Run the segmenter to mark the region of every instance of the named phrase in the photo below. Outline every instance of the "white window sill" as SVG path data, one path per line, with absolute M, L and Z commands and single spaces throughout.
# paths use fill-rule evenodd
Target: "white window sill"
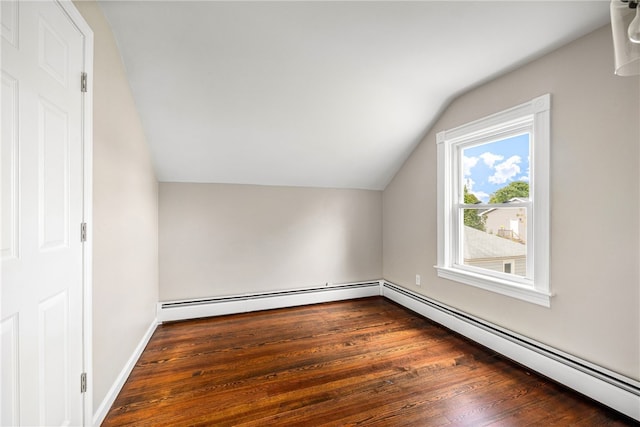
M 486 290 L 518 299 L 546 307 L 550 307 L 551 303 L 551 295 L 550 293 L 537 290 L 532 287 L 526 286 L 519 283 L 492 277 L 449 267 L 444 267 L 436 266 L 438 276 L 447 279 L 473 286 Z

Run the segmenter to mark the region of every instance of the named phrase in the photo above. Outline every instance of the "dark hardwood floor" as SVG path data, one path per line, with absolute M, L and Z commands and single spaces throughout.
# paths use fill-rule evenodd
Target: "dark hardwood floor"
M 576 426 L 633 425 L 631 420 L 518 366 L 475 344 L 381 297 L 363 299 L 173 323 L 159 326 L 105 420 L 102 426 L 157 426 L 242 425 L 246 426 L 301 425 L 434 426 L 461 425 L 521 426 L 538 425 Z

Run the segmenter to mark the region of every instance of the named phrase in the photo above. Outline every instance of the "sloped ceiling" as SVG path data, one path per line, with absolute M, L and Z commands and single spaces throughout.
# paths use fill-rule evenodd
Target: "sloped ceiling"
M 435 118 L 454 96 L 608 23 L 608 1 L 538 1 L 462 2 L 336 1 L 234 2 L 206 1 L 104 1 L 99 2 L 114 32 L 151 149 L 158 180 L 174 182 L 202 182 L 373 189 L 383 189 L 410 154 Z

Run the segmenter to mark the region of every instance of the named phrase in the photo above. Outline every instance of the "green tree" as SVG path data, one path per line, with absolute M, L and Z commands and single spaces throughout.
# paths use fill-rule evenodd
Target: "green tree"
M 522 181 L 514 181 L 506 186 L 499 189 L 491 195 L 489 202 L 490 204 L 497 203 L 506 203 L 511 199 L 517 197 L 528 198 L 529 194 L 529 183 Z
M 464 209 L 464 225 L 483 231 L 486 229 L 485 225 L 486 221 L 486 217 L 480 216 L 477 209 Z M 464 204 L 477 204 L 481 202 L 476 196 L 468 191 L 467 187 L 465 185 L 464 190 Z

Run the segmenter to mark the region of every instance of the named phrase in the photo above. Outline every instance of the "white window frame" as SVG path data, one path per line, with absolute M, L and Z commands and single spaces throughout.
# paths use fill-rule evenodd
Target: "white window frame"
M 549 279 L 549 217 L 550 117 L 551 97 L 548 93 L 520 105 L 437 134 L 438 178 L 437 188 L 438 210 L 438 256 L 436 268 L 439 277 L 448 279 L 550 308 L 551 298 Z M 459 159 L 461 148 L 487 141 L 503 139 L 522 132 L 524 128 L 530 133 L 530 202 L 521 204 L 527 208 L 527 277 L 491 271 L 462 264 L 458 257 L 462 247 L 461 220 L 459 213 Z M 513 204 L 494 204 L 489 207 L 518 207 Z

